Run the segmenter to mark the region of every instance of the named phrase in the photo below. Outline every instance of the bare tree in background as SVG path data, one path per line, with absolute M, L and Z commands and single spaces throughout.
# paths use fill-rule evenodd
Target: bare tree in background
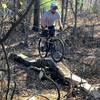
M 40 0 L 35 0 L 34 3 L 34 20 L 33 29 L 34 31 L 38 31 L 40 19 Z
M 65 25 L 67 18 L 68 6 L 68 0 L 66 0 L 66 4 L 65 11 L 64 20 L 63 25 L 65 28 Z
M 14 14 L 13 19 L 14 17 L 14 23 L 16 20 L 16 0 L 13 0 L 13 5 L 14 3 L 13 7 L 14 5 L 13 11 L 14 9 Z
M 62 0 L 61 13 L 61 20 L 64 26 L 64 19 L 63 21 L 64 17 L 64 9 L 65 3 L 64 5 L 65 1 L 66 0 Z

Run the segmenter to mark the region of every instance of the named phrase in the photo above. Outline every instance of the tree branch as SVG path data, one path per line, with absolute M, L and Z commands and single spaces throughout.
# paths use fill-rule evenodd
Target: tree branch
M 5 40 L 6 42 L 6 40 L 10 35 L 12 32 L 18 25 L 25 17 L 28 13 L 34 2 L 34 0 L 32 0 L 27 8 L 27 9 L 21 17 L 14 23 L 13 24 L 11 28 L 10 27 L 10 31 L 9 29 L 8 31 L 4 37 L 0 39 L 0 44 L 2 44 Z
M 58 96 L 57 100 L 60 100 L 60 90 L 58 86 L 55 81 L 51 78 L 47 76 L 45 70 L 43 68 L 42 72 L 43 71 L 45 78 L 52 82 L 55 86 L 57 90 Z
M 8 79 L 7 88 L 5 100 L 7 100 L 8 95 L 9 91 L 10 84 L 11 76 L 10 78 L 11 75 L 10 70 L 10 66 L 8 60 L 7 54 L 3 43 L 1 43 L 2 48 L 5 56 L 5 58 L 7 65 L 7 69 Z
M 10 100 L 13 100 L 14 95 L 16 87 L 16 82 L 14 82 L 14 86 L 11 96 Z

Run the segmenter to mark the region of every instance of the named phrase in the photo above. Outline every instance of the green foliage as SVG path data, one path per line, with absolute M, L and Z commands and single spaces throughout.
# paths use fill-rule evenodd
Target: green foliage
M 95 14 L 97 12 L 97 8 L 95 7 L 93 7 L 92 10 Z
M 92 10 L 95 14 L 97 11 L 97 5 L 94 3 L 92 6 Z
M 78 8 L 79 10 L 83 5 L 84 0 L 77 0 L 78 6 L 77 4 Z
M 40 8 L 46 10 L 50 9 L 51 2 L 52 3 L 57 3 L 57 4 L 59 3 L 55 0 L 41 0 L 40 4 Z M 60 6 L 59 7 L 60 9 Z
M 56 1 L 54 0 L 41 0 L 40 4 L 41 6 L 41 8 L 45 9 L 49 9 L 51 3 Z

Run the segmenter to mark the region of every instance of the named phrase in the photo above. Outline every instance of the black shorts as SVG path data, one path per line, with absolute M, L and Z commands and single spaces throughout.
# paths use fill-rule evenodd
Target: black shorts
M 50 26 L 49 25 L 48 30 L 43 30 L 41 34 L 42 37 L 49 37 L 47 36 L 53 37 L 55 34 L 55 27 L 54 26 Z

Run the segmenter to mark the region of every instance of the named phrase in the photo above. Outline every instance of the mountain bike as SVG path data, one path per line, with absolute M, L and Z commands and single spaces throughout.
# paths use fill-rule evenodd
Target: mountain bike
M 56 62 L 58 62 L 62 60 L 64 53 L 64 46 L 62 40 L 61 40 L 55 36 L 53 37 L 52 38 L 49 34 L 46 38 L 45 36 L 45 40 L 43 36 L 42 38 L 40 35 L 39 43 L 38 44 L 38 48 L 39 54 L 41 58 L 44 58 L 48 56 L 48 54 L 51 54 L 52 59 Z

